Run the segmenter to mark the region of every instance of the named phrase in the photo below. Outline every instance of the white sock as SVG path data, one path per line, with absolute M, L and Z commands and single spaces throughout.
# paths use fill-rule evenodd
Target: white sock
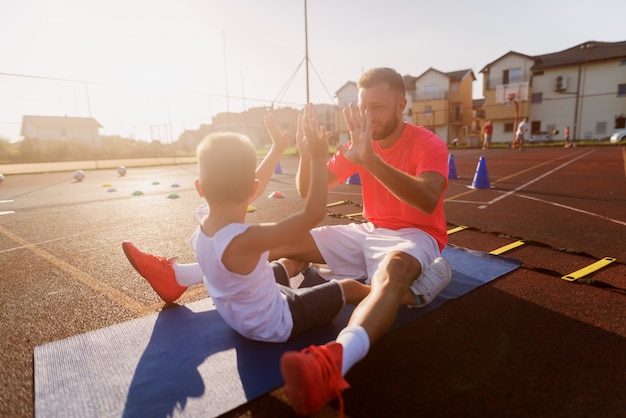
M 190 286 L 198 284 L 203 283 L 203 276 L 202 271 L 198 263 L 184 264 L 174 263 L 171 264 L 174 270 L 177 282 L 182 286 Z
M 364 328 L 360 326 L 351 326 L 343 329 L 339 334 L 335 340 L 343 346 L 342 376 L 344 376 L 351 368 L 355 364 L 366 356 L 369 350 L 370 343 L 369 338 Z

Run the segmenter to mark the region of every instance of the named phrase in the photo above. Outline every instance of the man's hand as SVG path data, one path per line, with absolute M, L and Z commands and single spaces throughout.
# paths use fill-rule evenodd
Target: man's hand
M 350 162 L 366 167 L 376 157 L 373 150 L 372 141 L 372 128 L 371 117 L 364 106 L 358 107 L 352 103 L 347 108 L 343 109 L 344 117 L 350 133 L 351 143 L 350 147 L 338 148 Z

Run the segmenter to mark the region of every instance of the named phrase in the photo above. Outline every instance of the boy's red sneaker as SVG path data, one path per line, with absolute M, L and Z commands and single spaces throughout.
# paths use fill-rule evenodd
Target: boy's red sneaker
M 285 384 L 284 389 L 290 404 L 297 414 L 305 416 L 315 414 L 334 398 L 339 397 L 340 405 L 340 415 L 343 416 L 343 400 L 340 393 L 350 386 L 344 379 L 341 373 L 343 348 L 341 344 L 334 342 L 321 346 L 311 346 L 299 352 L 293 351 L 285 352 L 281 359 L 281 370 Z
M 183 294 L 187 287 L 181 286 L 176 280 L 175 273 L 171 264 L 165 257 L 145 253 L 136 248 L 130 241 L 123 241 L 122 246 L 125 254 L 132 265 L 139 274 L 146 279 L 154 290 L 165 302 L 170 303 L 176 300 Z

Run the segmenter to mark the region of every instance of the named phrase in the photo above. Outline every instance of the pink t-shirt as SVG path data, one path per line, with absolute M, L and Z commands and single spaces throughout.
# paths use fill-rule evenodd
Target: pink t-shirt
M 361 167 L 348 161 L 345 156 L 338 151 L 328 163 L 329 170 L 342 182 L 357 171 L 361 179 L 363 200 L 363 217 L 378 227 L 396 230 L 404 228 L 418 228 L 430 234 L 437 242 L 440 250 L 444 248 L 447 242 L 447 229 L 443 206 L 443 192 L 435 210 L 431 214 L 427 214 L 399 200 L 383 185 L 372 175 Z M 421 173 L 431 171 L 439 173 L 446 179 L 446 188 L 449 168 L 448 161 L 448 150 L 443 140 L 426 128 L 406 123 L 401 137 L 392 147 L 385 149 L 381 148 L 377 140 L 373 142 L 374 152 L 390 165 L 403 172 L 416 176 Z

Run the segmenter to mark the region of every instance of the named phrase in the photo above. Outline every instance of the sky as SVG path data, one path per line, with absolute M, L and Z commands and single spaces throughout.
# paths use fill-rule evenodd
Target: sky
M 585 1 L 531 0 L 509 3 L 493 0 L 384 0 L 209 0 L 0 0 L 0 138 L 19 142 L 23 115 L 94 117 L 102 126 L 100 134 L 171 143 L 186 129 L 198 129 L 201 124 L 210 124 L 214 114 L 227 111 L 240 112 L 251 107 L 268 106 L 301 108 L 307 101 L 306 67 L 309 62 L 309 100 L 315 103 L 335 103 L 335 92 L 371 67 L 393 67 L 404 75 L 418 76 L 431 67 L 443 72 L 471 69 L 476 76 L 473 98 L 482 98 L 482 68 L 511 51 L 533 56 L 561 51 L 591 40 L 609 42 L 626 41 L 626 33 L 621 16 L 626 16 L 626 2 L 607 0 Z

